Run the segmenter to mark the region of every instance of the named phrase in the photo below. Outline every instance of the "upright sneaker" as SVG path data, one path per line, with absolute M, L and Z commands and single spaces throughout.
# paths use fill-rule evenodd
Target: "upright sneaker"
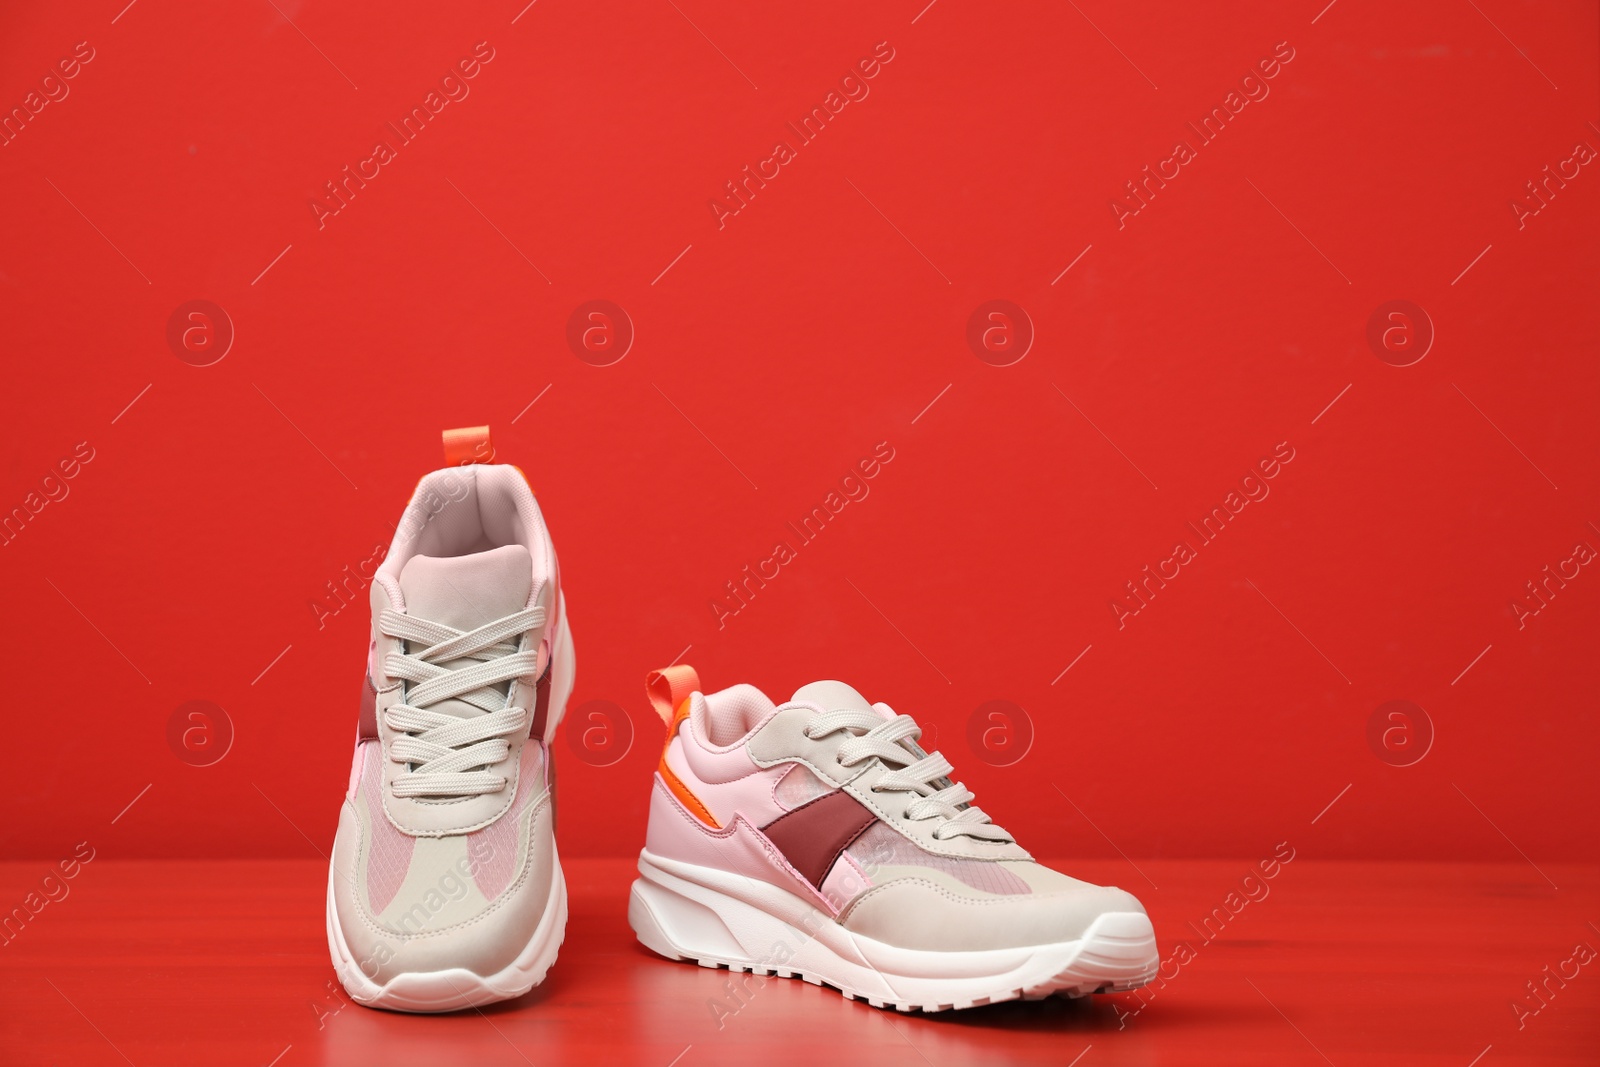
M 652 703 L 668 725 L 667 743 L 653 783 L 647 837 L 629 902 L 629 922 L 643 944 L 668 958 L 825 984 L 878 1007 L 933 1011 L 1004 1001 L 1127 990 L 1150 982 L 1159 963 L 1152 926 L 1140 902 L 1127 892 L 1078 881 L 1037 862 L 975 805 L 943 756 L 919 748 L 917 723 L 836 680 L 807 684 L 780 706 L 750 684 L 703 695 L 693 669 L 681 666 L 652 674 L 646 682 Z
M 353 766 L 338 826 L 328 885 L 327 930 L 335 970 L 349 995 L 363 1005 L 414 1012 L 447 1011 L 520 996 L 543 980 L 560 947 L 566 920 L 566 892 L 554 841 L 549 744 L 574 685 L 574 653 L 553 546 L 529 485 L 515 466 L 472 463 L 434 471 L 420 481 L 371 584 L 372 630 Z

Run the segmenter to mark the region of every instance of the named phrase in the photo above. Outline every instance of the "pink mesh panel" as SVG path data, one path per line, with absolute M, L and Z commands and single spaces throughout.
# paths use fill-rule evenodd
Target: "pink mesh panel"
M 774 798 L 781 808 L 791 811 L 835 789 L 832 784 L 823 780 L 802 764 L 796 764 L 774 785 Z
M 872 885 L 870 879 L 845 850 L 833 865 L 819 889 L 836 914 Z
M 878 822 L 864 831 L 845 852 L 875 884 L 882 881 L 878 874 L 883 867 L 923 867 L 948 875 L 975 889 L 997 895 L 1026 895 L 1031 893 L 1030 886 L 1014 873 L 995 862 L 946 857 L 926 852 L 884 823 Z
M 366 742 L 361 747 L 365 753 L 362 781 L 362 794 L 367 808 L 370 831 L 365 876 L 371 914 L 378 915 L 392 901 L 404 879 L 410 864 L 415 839 L 397 829 L 389 820 L 382 807 L 382 760 L 378 742 Z
M 469 866 L 475 882 L 487 900 L 494 901 L 510 885 L 516 873 L 518 853 L 520 815 L 545 788 L 543 743 L 531 738 L 523 746 L 519 766 L 517 791 L 509 810 L 491 825 L 467 835 L 466 842 Z

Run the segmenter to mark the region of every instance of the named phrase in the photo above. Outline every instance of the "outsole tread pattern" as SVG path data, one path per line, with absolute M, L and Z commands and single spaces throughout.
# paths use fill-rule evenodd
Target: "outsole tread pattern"
M 861 1002 L 878 1009 L 890 1009 L 904 1013 L 934 1013 L 972 1008 L 1018 1000 L 1041 1001 L 1053 996 L 1076 1000 L 1088 995 L 1127 992 L 1146 986 L 1154 977 L 1154 968 L 1147 974 L 1121 982 L 1106 983 L 1102 980 L 1084 980 L 1070 968 L 1044 982 L 1024 987 L 1015 987 L 988 995 L 960 1001 L 922 1004 L 878 999 L 840 988 L 811 973 L 799 971 L 784 971 L 712 958 L 673 956 L 676 961 L 695 963 L 703 968 L 720 969 L 766 977 L 799 978 L 808 984 L 834 990 L 848 1000 Z

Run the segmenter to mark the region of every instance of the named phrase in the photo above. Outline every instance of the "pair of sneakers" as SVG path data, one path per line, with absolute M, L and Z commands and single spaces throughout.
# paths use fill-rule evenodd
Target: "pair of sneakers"
M 644 946 L 670 959 L 807 980 L 880 1007 L 932 1011 L 1023 998 L 1128 990 L 1150 981 L 1158 964 L 1153 929 L 1140 903 L 1129 893 L 1076 880 L 1038 863 L 982 811 L 940 754 L 923 751 L 916 722 L 836 681 L 812 682 L 780 705 L 750 684 L 705 694 L 692 668 L 679 665 L 649 675 L 648 698 L 666 724 L 666 743 L 653 779 L 647 832 L 629 902 L 628 921 Z M 435 471 L 420 481 L 371 586 L 372 626 L 355 753 L 330 868 L 326 928 L 335 969 L 350 997 L 366 1006 L 414 1012 L 449 1011 L 521 996 L 545 978 L 563 939 L 568 900 L 555 845 L 551 742 L 574 686 L 574 649 L 554 548 L 529 484 L 514 466 L 472 462 Z

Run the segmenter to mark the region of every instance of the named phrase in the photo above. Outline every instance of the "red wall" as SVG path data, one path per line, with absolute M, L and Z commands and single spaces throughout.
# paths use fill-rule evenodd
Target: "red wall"
M 577 703 L 609 699 L 631 715 L 632 750 L 559 748 L 562 848 L 575 854 L 636 849 L 659 730 L 641 696 L 642 676 L 684 650 L 711 686 L 752 680 L 779 696 L 818 676 L 838 676 L 922 719 L 986 808 L 1040 854 L 1258 855 L 1287 838 L 1323 857 L 1581 858 L 1595 841 L 1597 567 L 1562 562 L 1600 549 L 1596 353 L 1600 166 L 1566 161 L 1600 147 L 1595 5 L 1515 3 L 1165 5 L 1158 15 L 1114 5 L 732 4 L 403 4 L 379 18 L 336 6 L 336 4 L 8 6 L 0 28 L 0 105 L 56 94 L 0 148 L 7 387 L 0 507 L 24 507 L 61 460 L 76 472 L 0 551 L 11 816 L 0 833 L 7 856 L 56 857 L 87 837 L 110 855 L 307 855 L 330 844 L 347 771 L 367 618 L 360 606 L 317 618 L 327 583 L 374 557 L 447 426 L 492 423 L 501 456 L 529 472 L 557 540 L 580 653 Z M 720 621 L 714 600 L 875 449 L 894 457 L 746 606 Z M 568 319 L 593 299 L 625 308 L 635 336 L 620 362 L 595 367 L 568 348 Z M 993 299 L 1024 308 L 1034 336 L 1021 361 L 996 367 L 969 348 L 969 319 Z M 169 319 L 193 299 L 222 308 L 235 334 L 223 359 L 205 361 L 168 337 Z M 198 699 L 226 710 L 232 747 L 210 767 L 184 763 L 180 706 Z M 482 42 L 474 75 L 409 144 L 388 130 Z M 875 52 L 881 61 L 812 144 L 787 129 Z M 782 138 L 795 152 L 738 212 L 709 204 Z M 399 147 L 336 213 L 311 202 L 382 138 Z M 1214 543 L 1190 529 L 1274 455 Z M 1111 607 L 1146 565 L 1178 570 L 1136 614 Z M 985 732 L 997 699 L 1025 708 L 1032 744 L 1012 766 L 1021 733 Z M 1536 614 L 1511 607 L 1547 564 L 1570 575 Z M 1396 299 L 1420 307 L 1385 341 L 1368 342 L 1369 318 Z M 1189 129 L 1237 89 L 1239 111 L 1209 144 Z M 1141 205 L 1124 188 L 1147 165 L 1170 176 Z M 1541 203 L 1524 188 L 1549 166 L 1570 176 Z M 1412 702 L 1411 731 L 1386 732 L 1389 701 Z M 94 57 L 41 84 L 85 40 Z

